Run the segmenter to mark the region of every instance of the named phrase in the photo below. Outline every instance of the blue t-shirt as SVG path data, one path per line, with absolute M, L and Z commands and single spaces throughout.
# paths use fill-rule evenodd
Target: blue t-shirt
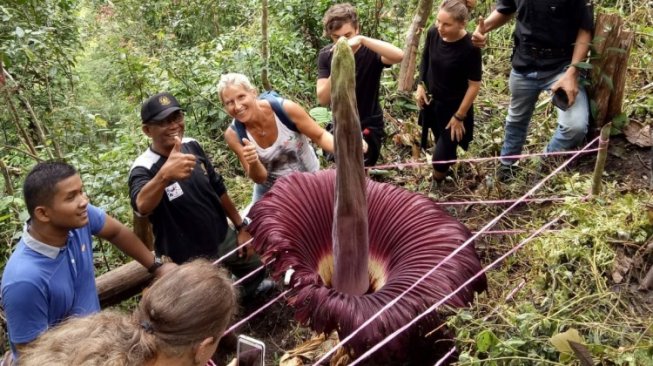
M 10 342 L 12 351 L 16 354 L 14 345 L 31 342 L 50 327 L 73 315 L 86 315 L 100 311 L 100 307 L 95 282 L 92 243 L 92 236 L 99 232 L 104 226 L 106 220 L 105 211 L 88 204 L 88 225 L 69 231 L 67 244 L 61 248 L 51 246 L 36 240 L 28 233 L 26 225 L 22 238 L 6 265 L 2 278 L 2 301 L 6 315 Z

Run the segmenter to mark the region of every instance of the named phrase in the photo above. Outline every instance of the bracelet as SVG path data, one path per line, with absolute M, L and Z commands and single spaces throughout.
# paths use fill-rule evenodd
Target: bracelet
M 464 121 L 464 117 L 461 117 L 456 114 L 454 114 L 453 117 L 454 118 L 460 122 L 463 122 Z

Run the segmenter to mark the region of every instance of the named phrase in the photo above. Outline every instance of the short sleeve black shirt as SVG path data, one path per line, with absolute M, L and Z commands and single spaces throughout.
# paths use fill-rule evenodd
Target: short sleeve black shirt
M 379 101 L 379 97 L 380 81 L 383 69 L 390 66 L 383 63 L 380 55 L 361 44 L 359 49 L 354 53 L 356 73 L 356 93 L 358 112 L 362 127 L 365 128 L 367 123 L 372 122 L 372 127 L 383 127 L 374 124 L 382 122 L 382 112 Z M 333 44 L 330 44 L 322 49 L 319 53 L 318 58 L 318 79 L 327 78 L 331 75 L 331 63 L 333 54 L 332 50 Z
M 594 27 L 592 0 L 498 0 L 496 10 L 505 15 L 516 14 L 516 27 L 513 35 L 514 45 L 512 60 L 513 69 L 523 73 L 537 71 L 550 75 L 559 72 L 571 62 L 574 45 L 579 29 L 592 31 Z
M 480 81 L 482 72 L 481 50 L 473 45 L 469 34 L 455 42 L 447 42 L 442 39 L 435 27 L 431 27 L 427 33 L 426 41 L 422 55 L 420 70 L 420 79 L 426 86 L 427 90 L 434 100 L 458 102 L 462 101 L 468 89 L 468 81 Z
M 196 165 L 188 179 L 169 183 L 159 204 L 148 217 L 153 226 L 156 254 L 169 256 L 175 263 L 182 263 L 194 257 L 217 257 L 219 244 L 224 240 L 228 227 L 225 214 L 219 197 L 227 191 L 222 178 L 214 169 L 198 142 L 192 139 L 184 138 L 180 152 L 196 155 Z M 144 185 L 152 179 L 168 159 L 148 148 L 133 164 L 129 176 L 129 185 L 132 208 L 136 211 L 136 198 Z

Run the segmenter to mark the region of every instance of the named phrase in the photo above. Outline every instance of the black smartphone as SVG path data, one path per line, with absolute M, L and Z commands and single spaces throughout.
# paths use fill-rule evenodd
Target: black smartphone
M 265 345 L 262 341 L 243 335 L 238 336 L 237 351 L 237 366 L 265 366 Z
M 566 92 L 561 88 L 559 88 L 553 93 L 552 98 L 552 102 L 555 106 L 563 111 L 566 111 L 569 107 L 569 101 Z

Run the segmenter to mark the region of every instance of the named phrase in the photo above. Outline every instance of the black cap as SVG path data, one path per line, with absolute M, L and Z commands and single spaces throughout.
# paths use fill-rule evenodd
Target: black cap
M 172 113 L 181 109 L 179 104 L 175 97 L 169 93 L 163 92 L 150 97 L 143 104 L 141 110 L 141 115 L 142 123 L 148 123 L 151 121 L 162 121 Z

